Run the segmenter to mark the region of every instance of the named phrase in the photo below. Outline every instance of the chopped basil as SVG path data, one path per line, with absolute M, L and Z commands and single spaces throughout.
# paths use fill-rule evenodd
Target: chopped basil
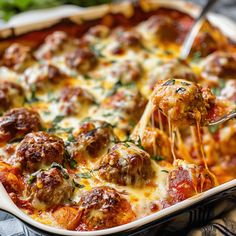
M 88 74 L 84 74 L 83 78 L 86 80 L 90 80 L 91 78 Z
M 62 174 L 65 179 L 69 179 L 69 176 L 67 172 L 60 164 L 54 162 L 51 164 L 51 168 L 56 168 L 61 171 Z
M 187 90 L 183 87 L 178 87 L 180 88 L 176 89 L 176 93 L 180 94 L 184 94 L 186 91 Z
M 174 85 L 175 84 L 175 80 L 173 79 L 167 81 L 162 85 L 165 86 Z
M 113 115 L 113 113 L 109 112 L 104 114 L 101 116 L 108 117 L 109 117 Z
M 135 143 L 140 149 L 145 150 L 143 146 L 142 145 L 141 138 L 139 137 L 137 141 Z
M 170 50 L 164 50 L 164 53 L 167 55 L 172 55 L 174 53 Z
M 151 156 L 151 159 L 157 161 L 161 161 L 166 159 L 162 156 Z
M 23 138 L 22 137 L 20 138 L 21 137 L 17 137 L 12 139 L 8 142 L 10 143 L 14 143 L 22 141 Z
M 168 171 L 163 169 L 162 171 L 161 169 L 161 172 L 168 173 L 170 172 Z
M 183 81 L 181 81 L 181 84 L 185 86 L 190 86 L 191 84 L 187 82 Z
M 201 57 L 201 52 L 197 51 L 199 52 L 196 52 L 193 54 L 192 61 L 197 63 L 198 62 L 200 61 Z
M 51 114 L 51 112 L 49 111 L 43 111 L 43 114 L 46 115 L 46 116 Z
M 126 142 L 124 142 L 124 146 L 128 148 L 131 146 Z
M 213 125 L 208 127 L 210 132 L 213 134 L 216 133 L 219 128 L 219 125 Z
M 70 168 L 72 169 L 76 169 L 77 163 L 77 161 L 73 159 L 72 158 L 69 162 Z
M 31 174 L 27 180 L 28 185 L 29 184 L 31 184 L 35 181 L 36 177 L 36 174 L 34 173 L 35 174 Z
M 226 83 L 225 80 L 221 79 L 219 81 L 219 86 L 217 87 L 215 87 L 211 89 L 214 95 L 219 96 L 220 96 L 221 92 L 221 91 L 225 86 Z
M 131 121 L 130 119 L 129 124 L 133 129 L 136 125 L 136 122 L 132 120 Z
M 72 181 L 73 187 L 82 188 L 86 187 L 85 186 L 78 183 L 73 179 Z
M 107 95 L 108 97 L 114 95 L 117 91 L 122 85 L 121 81 L 117 81 L 114 86 L 108 93 Z
M 62 121 L 65 117 L 65 116 L 58 115 L 60 116 L 56 116 L 52 122 L 54 124 L 56 124 Z
M 75 175 L 78 176 L 80 178 L 87 179 L 91 178 L 91 176 L 90 172 L 87 172 L 83 173 L 79 173 Z
M 76 142 L 76 140 L 72 134 L 69 134 L 68 137 L 67 141 L 72 142 Z
M 102 48 L 98 48 L 94 45 L 92 45 L 90 46 L 91 52 L 92 50 L 97 57 L 101 57 L 104 58 L 105 57 L 102 53 L 102 51 L 104 47 Z
M 211 89 L 212 93 L 217 96 L 219 96 L 221 92 L 221 89 L 219 87 L 215 87 Z
M 32 85 L 31 88 L 31 94 L 29 99 L 26 98 L 25 101 L 27 103 L 32 103 L 40 101 L 39 100 L 36 95 L 36 89 L 35 85 Z

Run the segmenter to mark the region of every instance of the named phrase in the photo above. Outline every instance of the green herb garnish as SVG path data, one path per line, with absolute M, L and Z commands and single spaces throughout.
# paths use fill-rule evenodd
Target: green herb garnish
M 72 182 L 73 187 L 82 188 L 86 187 L 85 186 L 78 183 L 73 179 Z
M 219 125 L 212 125 L 208 127 L 209 131 L 213 134 L 216 133 L 219 128 Z
M 151 156 L 151 159 L 157 161 L 161 161 L 166 159 L 162 156 Z
M 56 168 L 61 171 L 62 174 L 65 179 L 69 179 L 69 176 L 67 172 L 64 168 L 62 168 L 64 167 L 59 164 L 54 162 L 51 164 L 51 168 Z
M 79 173 L 75 175 L 78 176 L 80 178 L 87 179 L 91 178 L 91 176 L 90 172 L 87 172 L 83 173 Z

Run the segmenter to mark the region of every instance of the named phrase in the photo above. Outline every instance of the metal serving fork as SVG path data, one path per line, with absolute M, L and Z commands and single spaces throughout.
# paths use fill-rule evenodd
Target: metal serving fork
M 206 14 L 207 14 L 212 7 L 216 4 L 218 0 L 208 0 L 207 4 L 204 6 L 201 12 L 197 18 L 196 19 L 192 28 L 186 37 L 183 44 L 181 48 L 180 55 L 179 57 L 182 59 L 186 59 L 188 57 L 192 47 L 194 41 L 205 19 Z M 233 118 L 236 118 L 236 111 L 233 111 L 219 118 L 218 120 L 210 122 L 208 125 L 210 126 L 214 125 L 218 125 L 223 123 Z
M 219 125 L 231 119 L 236 118 L 236 112 L 235 110 L 219 118 L 218 120 L 210 122 L 208 125 L 209 126 L 215 125 Z
M 191 50 L 194 40 L 196 37 L 205 19 L 206 14 L 208 13 L 211 8 L 215 5 L 218 0 L 208 0 L 207 4 L 203 7 L 201 12 L 197 18 L 196 18 L 193 26 L 189 33 L 187 35 L 182 46 L 179 57 L 182 59 L 186 59 L 188 56 Z

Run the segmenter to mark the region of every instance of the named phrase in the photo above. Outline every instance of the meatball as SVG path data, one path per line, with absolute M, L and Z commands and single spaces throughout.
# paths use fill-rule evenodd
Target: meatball
M 85 73 L 93 69 L 97 62 L 96 55 L 87 48 L 79 48 L 69 53 L 66 57 L 66 62 L 67 66 L 73 69 L 75 69 L 82 73 Z
M 153 89 L 157 83 L 158 82 L 160 82 L 162 80 L 166 80 L 174 77 L 175 78 L 181 78 L 189 81 L 196 82 L 197 80 L 197 78 L 193 71 L 186 61 L 178 59 L 173 59 L 153 69 L 149 75 L 149 78 L 148 83 L 150 88 Z
M 235 79 L 236 71 L 236 53 L 224 52 L 215 52 L 207 57 L 203 65 L 203 70 L 202 75 L 204 78 L 217 81 L 219 78 L 230 79 Z
M 182 160 L 177 160 L 176 162 L 173 170 L 169 172 L 168 177 L 168 200 L 171 204 L 172 205 L 176 203 L 184 200 L 197 194 L 207 190 L 213 187 L 214 187 L 214 181 L 207 170 L 202 167 L 194 165 L 195 164 L 189 164 Z
M 115 189 L 108 187 L 97 187 L 82 195 L 81 199 L 79 203 L 82 213 L 79 224 L 76 229 L 77 230 L 82 231 L 99 230 L 113 227 L 125 224 L 130 222 L 134 220 L 136 216 L 131 207 L 130 203 L 118 193 Z
M 145 35 L 143 36 L 150 34 L 156 37 L 162 42 L 178 42 L 178 39 L 180 31 L 179 27 L 176 21 L 174 21 L 171 17 L 167 16 L 161 16 L 153 15 L 155 16 L 151 16 L 149 19 L 142 23 L 141 28 L 142 26 L 145 30 L 144 33 Z
M 44 209 L 57 206 L 69 200 L 73 193 L 74 187 L 73 189 L 72 183 L 66 170 L 56 164 L 56 167 L 52 167 L 46 170 L 40 170 L 31 175 L 28 179 L 27 184 L 27 194 L 33 206 L 37 209 Z
M 80 112 L 82 105 L 91 104 L 94 102 L 94 98 L 92 94 L 85 89 L 80 87 L 67 87 L 62 90 L 59 102 L 61 103 L 60 108 L 60 109 L 64 114 L 68 115 L 73 114 L 77 114 Z
M 26 134 L 34 131 L 38 131 L 39 130 L 41 126 L 40 117 L 38 113 L 30 109 L 24 108 L 16 108 L 8 111 L 1 117 L 0 118 L 0 142 L 7 142 L 13 139 L 16 139 L 21 138 Z
M 91 35 L 92 35 L 98 38 L 104 38 L 108 36 L 109 32 L 109 28 L 107 26 L 103 25 L 97 25 L 93 27 L 92 27 L 88 30 L 88 34 Z
M 62 139 L 54 135 L 47 134 L 46 132 L 40 132 L 34 132 L 27 135 L 25 137 L 18 145 L 16 151 L 16 155 L 15 160 L 20 166 L 23 171 L 32 172 L 46 165 L 50 165 L 51 163 L 56 162 L 61 164 L 63 160 L 65 151 L 64 143 Z
M 93 158 L 98 157 L 103 154 L 107 150 L 111 143 L 116 141 L 118 140 L 113 131 L 113 130 L 112 126 L 108 123 L 104 121 L 96 120 L 91 120 L 83 123 L 75 133 L 74 132 L 74 137 L 76 141 L 74 144 L 73 152 L 73 156 L 80 156 L 81 154 L 85 154 L 84 152 Z
M 116 40 L 120 43 L 121 46 L 126 47 L 139 46 L 140 44 L 141 36 L 138 32 L 129 30 L 129 31 L 122 28 L 117 28 L 114 33 L 115 35 Z
M 201 57 L 205 57 L 210 54 L 217 50 L 220 47 L 218 43 L 214 38 L 209 32 L 200 32 L 198 36 L 196 38 L 193 45 L 191 50 L 191 54 L 193 55 L 196 53 L 200 53 Z
M 142 186 L 149 182 L 154 176 L 154 170 L 153 170 L 149 154 L 141 149 L 137 146 L 132 143 L 128 142 L 120 143 L 113 146 L 106 155 L 104 155 L 100 163 L 99 169 L 99 173 L 100 177 L 107 181 L 115 183 L 121 185 L 125 185 Z
M 38 65 L 34 67 L 30 67 L 25 70 L 23 78 L 24 83 L 29 87 L 34 86 L 37 88 L 44 88 L 46 83 L 48 82 L 55 83 L 59 82 L 64 76 L 64 75 L 60 70 L 60 69 L 53 65 L 48 63 L 49 64 L 46 64 Z
M 166 133 L 156 128 L 151 127 L 147 127 L 144 132 L 141 142 L 143 147 L 153 158 L 154 160 L 155 158 L 158 159 L 158 157 L 161 161 L 163 159 L 171 162 L 172 161 L 171 146 L 169 138 Z
M 22 106 L 22 105 L 24 101 L 24 93 L 23 88 L 19 85 L 15 83 L 6 81 L 1 81 L 0 84 L 0 112 L 2 112 L 8 110 L 9 108 Z
M 115 64 L 111 69 L 110 74 L 112 78 L 115 78 L 123 84 L 128 84 L 136 81 L 140 78 L 142 74 L 142 70 L 141 65 L 137 62 L 129 60 L 125 60 L 123 61 Z
M 25 68 L 27 64 L 30 60 L 31 59 L 30 48 L 26 46 L 17 43 L 10 44 L 12 45 L 8 47 L 3 55 L 2 61 L 3 59 L 3 65 L 4 65 L 11 68 L 15 70 L 20 70 Z
M 199 85 L 195 83 L 179 79 L 172 79 L 162 82 L 156 86 L 154 94 L 152 98 L 154 109 L 158 109 L 171 121 L 174 126 L 186 126 L 196 124 L 196 122 L 200 122 L 203 125 L 207 123 L 207 119 L 208 113 L 213 106 L 214 106 L 215 98 L 209 89 L 204 89 Z
M 109 97 L 108 97 L 102 102 L 101 107 L 107 109 L 111 109 L 118 110 L 122 113 L 123 113 L 125 118 L 126 117 L 128 118 L 132 117 L 132 121 L 137 122 L 140 118 L 145 108 L 147 101 L 140 93 L 139 91 L 135 89 L 133 90 L 129 90 L 121 88 L 113 95 Z
M 68 37 L 68 35 L 64 32 L 60 31 L 56 31 L 46 37 L 45 40 L 44 45 L 43 43 L 35 53 L 35 57 L 39 60 L 44 59 L 48 60 L 49 59 L 55 54 L 62 50 L 66 44 Z
M 98 26 L 91 27 L 85 35 L 83 39 L 87 42 L 90 43 L 94 43 L 99 39 L 101 39 L 107 37 L 109 34 L 110 30 L 107 26 L 103 25 L 96 25 Z

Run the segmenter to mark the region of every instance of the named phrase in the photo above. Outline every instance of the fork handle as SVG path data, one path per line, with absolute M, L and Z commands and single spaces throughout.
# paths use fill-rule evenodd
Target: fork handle
M 219 125 L 231 119 L 236 118 L 236 111 L 232 111 L 234 112 L 231 112 L 228 114 L 220 118 L 219 120 L 209 123 L 209 126 L 215 125 Z
M 190 31 L 187 35 L 182 46 L 180 54 L 180 58 L 182 59 L 186 59 L 188 56 L 190 52 L 194 41 L 204 21 L 205 17 L 208 12 L 215 4 L 218 0 L 208 0 L 207 4 L 205 5 L 200 14 L 196 19 Z

